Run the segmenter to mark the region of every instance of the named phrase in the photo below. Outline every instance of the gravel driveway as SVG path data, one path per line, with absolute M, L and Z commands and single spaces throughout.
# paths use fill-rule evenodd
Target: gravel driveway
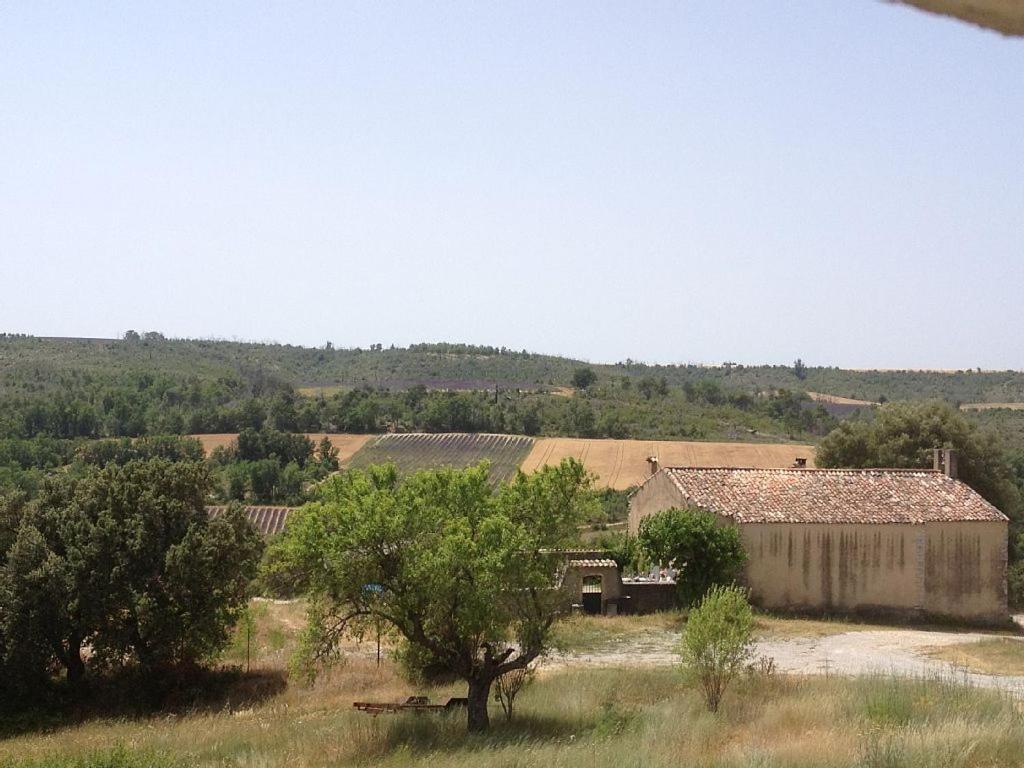
M 976 632 L 953 632 L 907 629 L 879 629 L 854 631 L 818 637 L 764 638 L 756 643 L 755 655 L 772 657 L 780 671 L 797 674 L 831 674 L 854 675 L 878 673 L 914 676 L 943 676 L 979 686 L 1001 688 L 1024 697 L 1024 676 L 1007 676 L 970 673 L 947 662 L 928 657 L 927 651 L 936 647 L 991 639 L 991 634 Z M 674 649 L 680 636 L 669 631 L 648 634 L 626 646 L 618 646 L 577 654 L 557 654 L 546 659 L 544 666 L 551 668 L 581 666 L 669 666 L 679 663 Z M 1016 616 L 1016 620 L 1024 627 L 1024 616 Z

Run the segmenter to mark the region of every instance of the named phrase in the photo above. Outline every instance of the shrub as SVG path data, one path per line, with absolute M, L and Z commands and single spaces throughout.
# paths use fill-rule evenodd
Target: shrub
M 501 706 L 508 722 L 512 720 L 515 700 L 521 690 L 533 680 L 534 672 L 533 667 L 523 667 L 509 671 L 495 680 L 495 699 Z
M 739 575 L 746 559 L 738 529 L 734 526 L 716 524 L 715 516 L 705 511 L 673 508 L 647 518 L 641 523 L 638 538 L 641 549 L 654 562 L 673 563 L 679 572 L 677 578 L 678 598 L 683 606 L 689 607 L 707 593 L 711 586 L 733 584 Z
M 715 586 L 710 589 L 698 606 L 690 612 L 680 647 L 685 671 L 694 677 L 699 684 L 709 711 L 717 712 L 723 695 L 732 678 L 748 664 L 752 653 L 754 618 L 745 590 L 734 586 Z
M 1008 572 L 1008 598 L 1009 606 L 1013 609 L 1019 609 L 1024 608 L 1024 561 L 1020 561 L 1011 565 Z
M 572 376 L 572 383 L 575 388 L 583 390 L 588 388 L 596 381 L 597 377 L 596 373 L 590 368 L 582 367 L 576 369 Z

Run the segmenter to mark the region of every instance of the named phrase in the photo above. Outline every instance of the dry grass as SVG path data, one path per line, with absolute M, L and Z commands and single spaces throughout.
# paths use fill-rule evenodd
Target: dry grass
M 140 768 L 144 766 L 310 766 L 438 766 L 461 768 L 472 766 L 626 768 L 692 765 L 714 768 L 809 766 L 953 766 L 963 768 L 1020 764 L 1024 749 L 1024 722 L 1017 705 L 998 693 L 967 688 L 942 680 L 899 680 L 883 677 L 862 679 L 744 676 L 729 690 L 719 715 L 707 714 L 696 689 L 673 669 L 570 669 L 545 673 L 520 695 L 518 720 L 506 725 L 494 706 L 491 731 L 483 736 L 467 736 L 463 716 L 369 716 L 352 710 L 354 700 L 397 701 L 417 692 L 436 700 L 463 693 L 463 686 L 415 687 L 401 679 L 389 661 L 379 668 L 362 652 L 311 688 L 293 686 L 256 704 L 157 717 L 98 719 L 0 741 L 0 767 L 30 768 Z M 274 667 L 292 647 L 302 624 L 302 603 L 261 603 L 254 605 L 256 664 Z M 683 615 L 668 613 L 621 620 L 577 616 L 570 625 L 581 636 L 598 630 L 626 639 L 639 633 L 678 631 Z M 237 661 L 237 643 L 227 657 Z
M 803 637 L 815 638 L 857 631 L 866 631 L 897 628 L 891 625 L 864 622 L 841 618 L 827 619 L 782 617 L 766 614 L 758 614 L 756 621 L 756 631 L 760 637 L 769 637 L 781 639 Z
M 648 638 L 669 635 L 678 635 L 685 624 L 686 614 L 681 611 L 667 611 L 645 615 L 611 617 L 579 614 L 564 618 L 554 626 L 552 645 L 561 652 L 584 653 L 613 648 L 627 648 L 641 643 Z
M 729 691 L 718 716 L 705 712 L 698 692 L 673 670 L 574 670 L 543 676 L 520 695 L 520 719 L 507 725 L 495 714 L 490 734 L 467 737 L 462 716 L 369 716 L 352 711 L 350 702 L 357 698 L 398 699 L 411 690 L 388 669 L 379 671 L 351 664 L 311 691 L 291 689 L 263 705 L 246 710 L 141 721 L 95 722 L 46 734 L 20 737 L 0 744 L 0 759 L 22 766 L 72 766 L 74 760 L 109 754 L 117 745 L 145 756 L 136 761 L 92 763 L 125 767 L 172 763 L 190 766 L 447 766 L 538 766 L 604 768 L 698 765 L 713 768 L 752 766 L 1005 766 L 1019 765 L 1024 749 L 1024 724 L 1012 703 L 996 693 L 965 689 L 939 680 L 743 678 Z M 452 689 L 430 690 L 432 698 L 444 698 Z
M 543 466 L 556 464 L 564 458 L 572 457 L 581 461 L 589 471 L 598 476 L 597 485 L 622 490 L 642 484 L 649 476 L 648 457 L 657 456 L 662 466 L 731 467 L 775 468 L 792 466 L 797 457 L 807 458 L 808 466 L 814 467 L 815 447 L 796 444 L 723 443 L 707 442 L 627 440 L 563 438 L 543 438 L 538 440 L 520 467 L 529 474 Z
M 1024 675 L 1024 640 L 1014 638 L 1004 637 L 937 647 L 929 650 L 928 655 L 934 658 L 946 661 L 970 671 L 985 674 L 1014 675 Z

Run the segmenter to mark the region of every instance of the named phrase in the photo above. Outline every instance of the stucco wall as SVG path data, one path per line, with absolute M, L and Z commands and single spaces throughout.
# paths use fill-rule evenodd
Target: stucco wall
M 745 574 L 754 600 L 763 606 L 793 609 L 820 609 L 846 611 L 869 610 L 918 610 L 922 608 L 923 574 L 918 565 L 917 550 L 924 547 L 925 527 L 920 525 L 818 524 L 745 524 L 739 528 L 749 560 Z
M 566 572 L 563 584 L 566 596 L 573 603 L 580 603 L 582 599 L 582 587 L 584 578 L 590 576 L 601 576 L 602 613 L 607 612 L 608 602 L 617 603 L 622 595 L 622 584 L 620 572 L 617 567 L 579 566 L 572 566 Z
M 1007 614 L 1007 597 L 1006 593 L 1008 524 L 1004 522 L 973 522 L 969 523 L 929 523 L 925 525 L 926 541 L 924 556 L 924 609 L 930 613 L 952 615 L 975 619 L 1005 618 Z
M 664 472 L 659 472 L 646 481 L 633 495 L 630 500 L 630 509 L 628 519 L 628 531 L 635 536 L 639 529 L 640 522 L 644 517 L 669 508 L 683 506 L 683 499 L 681 493 Z

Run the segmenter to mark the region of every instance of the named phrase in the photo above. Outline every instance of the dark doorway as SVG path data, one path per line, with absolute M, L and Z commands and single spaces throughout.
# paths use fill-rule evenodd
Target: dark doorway
M 590 614 L 597 615 L 602 613 L 602 577 L 599 575 L 583 576 L 582 585 L 582 601 L 583 609 L 586 614 Z

